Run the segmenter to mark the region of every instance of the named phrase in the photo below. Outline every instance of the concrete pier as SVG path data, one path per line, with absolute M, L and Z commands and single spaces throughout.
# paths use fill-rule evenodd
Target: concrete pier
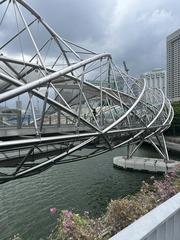
M 114 167 L 116 167 L 129 170 L 134 170 L 146 172 L 158 172 L 156 173 L 172 172 L 174 169 L 176 164 L 180 163 L 179 161 L 170 160 L 166 164 L 163 159 L 150 158 L 140 157 L 134 157 L 127 159 L 126 157 L 122 156 L 118 156 L 113 158 L 113 163 Z

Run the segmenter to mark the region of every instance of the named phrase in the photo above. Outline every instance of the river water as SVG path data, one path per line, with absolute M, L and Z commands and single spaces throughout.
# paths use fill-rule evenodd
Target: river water
M 19 233 L 24 240 L 36 240 L 50 235 L 51 231 L 56 225 L 56 220 L 59 214 L 50 214 L 50 208 L 55 207 L 62 210 L 68 209 L 83 215 L 84 211 L 90 212 L 90 217 L 100 217 L 106 210 L 107 205 L 111 199 L 116 199 L 131 194 L 135 194 L 140 188 L 143 180 L 150 182 L 151 173 L 145 173 L 122 170 L 113 167 L 112 161 L 114 156 L 122 155 L 126 155 L 126 148 L 121 148 L 104 154 L 99 156 L 78 162 L 55 166 L 48 170 L 38 175 L 13 181 L 0 185 L 0 240 L 11 239 L 15 233 Z M 151 146 L 143 146 L 136 152 L 135 156 L 154 157 L 160 157 Z M 179 153 L 170 153 L 171 159 L 180 160 Z M 156 179 L 162 179 L 163 175 L 155 174 Z

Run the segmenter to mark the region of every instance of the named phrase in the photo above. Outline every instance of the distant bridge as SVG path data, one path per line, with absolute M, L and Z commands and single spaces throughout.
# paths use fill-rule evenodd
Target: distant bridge
M 127 157 L 131 157 L 147 137 L 165 161 L 169 160 L 163 133 L 170 125 L 173 118 L 173 110 L 170 103 L 161 90 L 156 88 L 152 89 L 147 87 L 145 79 L 137 79 L 126 74 L 114 62 L 110 54 L 106 53 L 97 53 L 64 39 L 55 32 L 32 7 L 22 0 L 6 1 L 0 1 L 0 6 L 5 8 L 1 26 L 6 23 L 6 19 L 10 10 L 15 12 L 15 18 L 11 25 L 12 32 L 2 38 L 4 42 L 0 47 L 0 103 L 4 105 L 6 101 L 20 97 L 23 102 L 24 111 L 20 111 L 15 114 L 4 113 L 0 115 L 0 132 L 1 136 L 0 149 L 0 183 L 37 174 L 55 165 L 84 159 L 95 156 L 122 146 L 127 146 Z M 37 117 L 35 110 L 35 105 L 42 106 L 42 110 Z M 160 143 L 159 147 L 152 141 L 151 136 L 155 136 Z M 15 45 L 18 57 L 14 58 L 11 50 Z M 99 86 L 94 86 L 98 79 Z

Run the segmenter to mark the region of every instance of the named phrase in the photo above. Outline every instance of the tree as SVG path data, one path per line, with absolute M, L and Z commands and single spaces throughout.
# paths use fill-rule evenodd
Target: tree
M 174 102 L 171 104 L 174 110 L 174 117 L 170 127 L 165 133 L 167 135 L 180 135 L 180 101 L 178 102 Z
M 2 113 L 13 113 L 13 111 L 9 109 L 5 110 L 3 110 Z

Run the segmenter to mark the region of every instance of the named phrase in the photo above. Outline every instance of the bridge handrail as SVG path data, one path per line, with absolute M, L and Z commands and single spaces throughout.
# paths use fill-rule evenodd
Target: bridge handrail
M 130 240 L 160 240 L 158 239 L 165 240 L 169 240 L 171 239 L 178 240 L 180 235 L 180 193 L 179 193 L 174 196 L 165 202 L 142 217 L 127 227 L 117 234 L 110 238 L 110 240 L 117 240 L 121 239 L 126 240 L 132 239 Z

